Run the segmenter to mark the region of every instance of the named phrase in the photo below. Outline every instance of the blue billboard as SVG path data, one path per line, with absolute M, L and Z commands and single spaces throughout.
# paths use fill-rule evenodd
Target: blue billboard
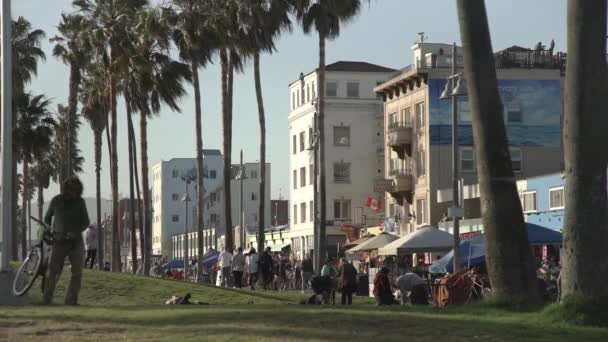
M 508 136 L 509 145 L 519 147 L 530 146 L 560 146 L 561 142 L 561 93 L 559 80 L 499 80 L 499 91 L 503 106 L 503 114 Z M 446 83 L 444 79 L 431 79 L 429 83 L 430 141 L 431 145 L 451 145 L 451 101 L 439 99 Z M 473 146 L 473 139 L 470 108 L 466 97 L 459 97 L 458 102 L 459 128 L 459 144 L 465 146 Z

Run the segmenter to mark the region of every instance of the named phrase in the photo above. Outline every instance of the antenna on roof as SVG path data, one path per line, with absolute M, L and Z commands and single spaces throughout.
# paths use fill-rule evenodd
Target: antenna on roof
M 420 42 L 418 43 L 424 43 L 425 39 L 428 39 L 428 36 L 425 36 L 425 32 L 418 32 L 417 35 L 419 36 Z

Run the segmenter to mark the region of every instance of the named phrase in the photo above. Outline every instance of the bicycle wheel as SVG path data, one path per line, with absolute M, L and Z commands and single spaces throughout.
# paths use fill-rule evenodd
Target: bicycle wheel
M 31 287 L 39 274 L 39 270 L 41 265 L 41 249 L 37 246 L 32 249 L 32 250 L 28 256 L 24 261 L 19 268 L 14 280 L 13 285 L 13 292 L 15 296 L 21 296 L 25 294 Z

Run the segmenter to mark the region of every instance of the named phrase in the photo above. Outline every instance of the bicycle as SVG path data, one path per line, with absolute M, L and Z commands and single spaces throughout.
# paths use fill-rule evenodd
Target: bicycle
M 41 238 L 38 244 L 32 247 L 28 255 L 19 268 L 15 276 L 13 283 L 13 294 L 18 297 L 26 294 L 33 285 L 36 279 L 40 276 L 41 278 L 41 289 L 44 293 L 44 289 L 46 277 L 46 272 L 48 265 L 48 257 L 45 252 L 45 248 L 53 243 L 53 236 L 48 226 L 33 216 L 31 219 L 42 226 L 43 232 L 40 236 Z

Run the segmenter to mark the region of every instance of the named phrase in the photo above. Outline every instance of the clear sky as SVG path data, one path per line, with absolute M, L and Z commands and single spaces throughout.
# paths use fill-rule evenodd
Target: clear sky
M 408 0 L 374 0 L 370 6 L 365 6 L 360 16 L 343 28 L 341 35 L 336 41 L 327 43 L 327 64 L 340 60 L 364 61 L 395 68 L 400 68 L 413 62 L 410 47 L 417 38 L 417 32 L 424 31 L 429 42 L 460 42 L 455 2 L 451 0 L 412 1 Z M 307 73 L 318 65 L 318 43 L 315 36 L 305 36 L 297 24 L 292 33 L 285 33 L 277 43 L 278 51 L 271 56 L 263 55 L 261 61 L 262 83 L 267 119 L 267 161 L 272 164 L 271 186 L 273 199 L 281 193 L 286 199 L 289 194 L 289 147 L 288 124 L 289 100 L 288 83 L 296 79 L 301 72 Z M 540 40 L 547 45 L 554 38 L 556 51 L 564 51 L 566 47 L 566 0 L 486 0 L 494 51 L 513 45 L 532 47 Z M 149 123 L 149 154 L 150 166 L 175 157 L 195 157 L 194 100 L 188 95 L 182 101 L 182 113 L 174 113 L 167 109 Z M 246 163 L 259 159 L 259 128 L 252 67 L 248 66 L 242 75 L 237 76 L 234 83 L 233 162 L 237 162 L 239 151 L 243 149 Z M 203 114 L 204 148 L 221 149 L 222 137 L 220 102 L 220 75 L 218 62 L 201 71 Z M 24 16 L 37 28 L 45 30 L 49 39 L 55 34 L 61 12 L 72 12 L 71 0 L 12 0 L 13 17 Z M 44 47 L 48 60 L 39 66 L 39 74 L 30 87 L 33 92 L 46 94 L 56 103 L 67 103 L 69 69 L 52 56 L 50 44 L 45 40 Z M 85 121 L 79 135 L 85 162 L 82 178 L 85 185 L 85 196 L 95 196 L 94 184 L 93 135 Z M 119 98 L 119 187 L 121 193 L 128 193 L 126 126 L 123 102 Z M 110 197 L 110 189 L 108 156 L 104 138 L 102 174 L 102 196 Z M 58 190 L 54 185 L 48 195 Z

